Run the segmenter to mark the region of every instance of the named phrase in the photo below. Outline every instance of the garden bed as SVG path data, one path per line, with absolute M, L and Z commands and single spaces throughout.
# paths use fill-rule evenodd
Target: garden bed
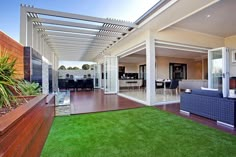
M 54 96 L 42 95 L 35 97 L 28 101 L 28 102 L 21 105 L 7 113 L 0 118 L 0 152 L 1 156 L 39 156 L 51 126 L 52 122 L 54 118 L 54 107 L 55 101 Z
M 1 117 L 8 113 L 9 112 L 13 111 L 14 110 L 18 107 L 26 103 L 32 99 L 36 97 L 37 96 L 18 96 L 17 99 L 18 99 L 18 103 L 17 104 L 15 103 L 10 105 L 12 106 L 8 107 L 4 107 L 0 108 L 0 117 Z

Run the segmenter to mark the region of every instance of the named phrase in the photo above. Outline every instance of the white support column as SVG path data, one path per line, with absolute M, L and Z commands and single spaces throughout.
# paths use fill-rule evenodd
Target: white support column
M 33 27 L 32 18 L 29 18 L 28 16 L 27 25 L 27 46 L 33 47 Z
M 40 40 L 39 45 L 39 52 L 43 57 L 43 53 L 44 47 L 43 49 L 44 45 L 43 38 L 41 31 L 39 34 L 39 42 Z
M 154 38 L 151 31 L 150 30 L 147 34 L 146 45 L 146 97 L 147 105 L 153 105 L 155 102 L 155 95 L 156 97 L 155 90 L 155 43 Z
M 41 41 L 42 35 L 42 34 L 39 30 L 38 33 L 38 51 L 41 55 L 41 49 L 42 51 L 41 47 L 42 39 Z
M 53 91 L 58 91 L 58 81 L 57 70 L 58 66 L 57 68 L 58 63 L 56 62 L 58 62 L 57 57 L 55 53 L 52 53 L 52 81 Z
M 38 32 L 36 28 L 34 26 L 33 33 L 33 47 L 37 52 L 38 50 Z
M 46 59 L 43 55 L 42 60 L 42 90 L 43 94 L 48 94 L 49 92 L 49 77 L 48 72 L 49 74 L 48 67 L 48 62 L 47 57 Z
M 47 53 L 46 50 L 46 44 L 44 40 L 44 38 L 43 36 L 41 40 L 42 46 L 41 44 L 42 51 L 41 49 L 42 61 L 42 90 L 43 94 L 48 94 L 49 92 L 49 82 L 48 67 L 48 60 L 45 55 Z
M 54 82 L 55 80 L 54 85 L 54 87 L 57 92 L 58 88 L 58 67 L 59 63 L 57 55 L 54 53 L 54 73 L 55 77 Z
M 21 5 L 20 12 L 20 43 L 25 46 L 26 46 L 27 42 L 27 35 L 26 37 L 27 33 L 27 13 L 24 7 L 22 6 Z

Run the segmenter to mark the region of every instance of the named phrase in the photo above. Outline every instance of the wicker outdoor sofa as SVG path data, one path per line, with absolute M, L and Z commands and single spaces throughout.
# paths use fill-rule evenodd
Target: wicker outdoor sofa
M 231 127 L 235 127 L 236 125 L 236 114 L 235 116 L 236 110 L 236 99 L 223 98 L 222 93 L 223 92 L 213 91 L 203 90 L 199 90 L 195 89 L 197 90 L 192 90 L 192 92 L 190 93 L 185 93 L 181 94 L 180 105 L 180 111 L 184 113 L 189 114 L 191 113 L 212 119 L 217 121 L 217 124 L 221 124 L 226 125 Z

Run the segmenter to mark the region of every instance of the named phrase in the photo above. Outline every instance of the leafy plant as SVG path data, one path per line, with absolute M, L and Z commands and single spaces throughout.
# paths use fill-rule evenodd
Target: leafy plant
M 72 67 L 68 67 L 67 70 L 73 70 L 73 68 Z
M 73 67 L 73 70 L 79 70 L 79 67 L 75 67 L 77 66 Z
M 66 67 L 63 65 L 61 65 L 58 70 L 66 70 Z
M 85 70 L 87 70 L 91 67 L 87 64 L 83 64 L 85 65 L 82 65 L 82 69 Z
M 33 83 L 24 80 L 22 81 L 18 81 L 17 87 L 21 92 L 23 95 L 28 95 L 26 96 L 33 95 L 37 95 L 41 93 L 41 88 L 39 84 L 37 83 L 31 82 Z
M 14 96 L 15 93 L 18 93 L 16 86 L 15 88 L 16 82 L 16 81 L 14 77 L 15 73 L 15 68 L 14 68 L 16 61 L 16 59 L 10 59 L 9 55 L 8 55 L 5 53 L 4 52 L 0 58 L 0 107 L 2 107 L 4 105 L 10 107 L 10 104 L 14 102 L 16 102 L 16 100 Z

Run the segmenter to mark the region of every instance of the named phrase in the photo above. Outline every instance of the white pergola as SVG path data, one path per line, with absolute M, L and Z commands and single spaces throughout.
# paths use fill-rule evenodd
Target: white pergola
M 101 54 L 110 47 L 116 43 L 131 31 L 132 29 L 137 27 L 137 25 L 131 22 L 124 21 L 106 18 L 102 18 L 89 16 L 70 13 L 48 10 L 36 8 L 29 6 L 21 5 L 20 34 L 20 42 L 25 46 L 29 46 L 40 52 L 43 56 L 47 56 L 48 53 L 55 53 L 60 60 L 81 61 L 93 61 L 95 57 Z

